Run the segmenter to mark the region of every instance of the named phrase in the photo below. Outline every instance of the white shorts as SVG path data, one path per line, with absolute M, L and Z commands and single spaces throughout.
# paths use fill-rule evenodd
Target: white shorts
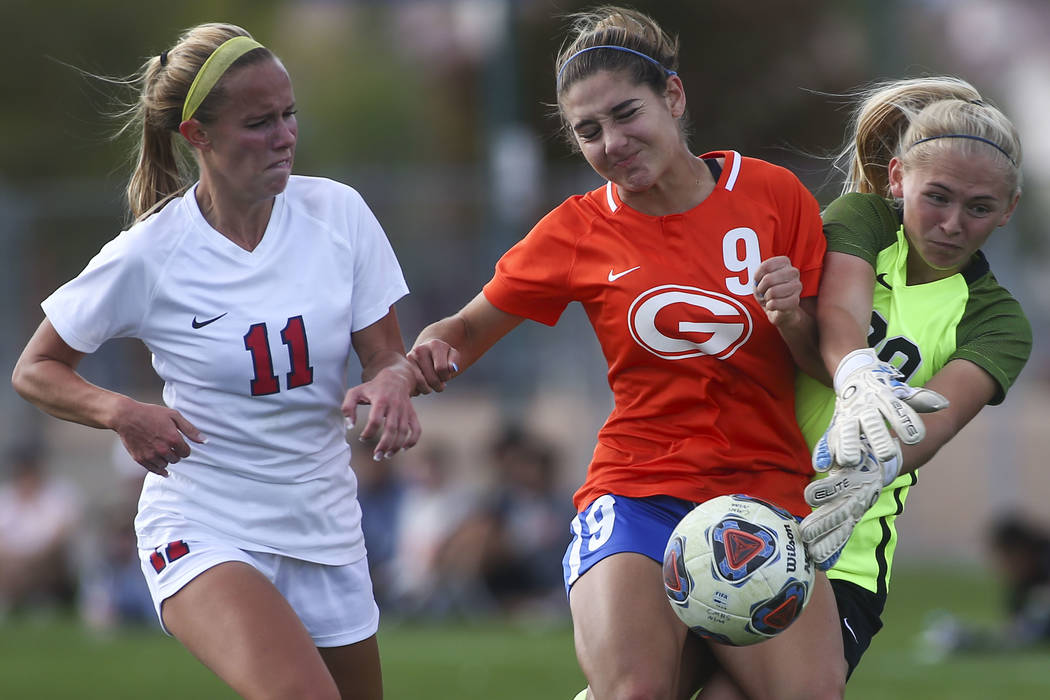
M 239 561 L 252 566 L 270 580 L 289 603 L 318 647 L 335 647 L 349 645 L 366 639 L 378 632 L 379 610 L 375 601 L 366 558 L 344 565 L 324 565 L 275 554 L 245 551 L 222 542 L 196 539 L 175 541 L 154 550 L 139 549 L 141 565 L 162 627 L 161 609 L 164 601 L 206 570 L 224 562 Z

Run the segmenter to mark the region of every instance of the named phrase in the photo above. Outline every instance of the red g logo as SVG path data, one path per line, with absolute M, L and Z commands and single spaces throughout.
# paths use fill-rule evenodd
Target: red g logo
M 636 298 L 630 307 L 628 318 L 631 333 L 636 342 L 650 352 L 664 359 L 676 360 L 705 355 L 727 360 L 750 336 L 754 325 L 749 312 L 738 300 L 726 295 L 696 288 L 675 285 L 663 285 L 646 291 Z

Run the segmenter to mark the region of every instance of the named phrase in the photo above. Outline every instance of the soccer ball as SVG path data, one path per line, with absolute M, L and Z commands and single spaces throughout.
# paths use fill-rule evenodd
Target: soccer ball
M 814 582 L 814 567 L 802 544 L 797 522 L 791 514 L 766 502 L 744 495 L 724 495 L 704 502 L 687 514 L 673 530 L 665 550 L 663 568 L 665 591 L 677 615 L 692 631 L 709 640 L 735 646 L 755 644 L 783 632 L 801 613 L 809 600 Z

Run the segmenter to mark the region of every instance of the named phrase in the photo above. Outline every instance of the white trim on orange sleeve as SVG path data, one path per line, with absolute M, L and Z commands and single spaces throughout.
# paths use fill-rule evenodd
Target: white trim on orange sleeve
M 731 151 L 733 158 L 733 160 L 730 173 L 726 181 L 725 189 L 728 191 L 732 191 L 739 174 L 740 169 L 741 157 L 739 153 L 735 151 Z

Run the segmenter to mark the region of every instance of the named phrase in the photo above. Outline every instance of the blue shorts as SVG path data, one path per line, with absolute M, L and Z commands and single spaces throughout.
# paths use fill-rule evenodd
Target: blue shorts
M 685 515 L 695 508 L 696 503 L 668 496 L 656 496 L 636 498 L 606 494 L 597 498 L 572 520 L 571 527 L 573 536 L 563 559 L 563 574 L 567 593 L 575 581 L 595 564 L 609 555 L 628 552 L 642 554 L 662 565 L 664 552 L 672 531 Z

